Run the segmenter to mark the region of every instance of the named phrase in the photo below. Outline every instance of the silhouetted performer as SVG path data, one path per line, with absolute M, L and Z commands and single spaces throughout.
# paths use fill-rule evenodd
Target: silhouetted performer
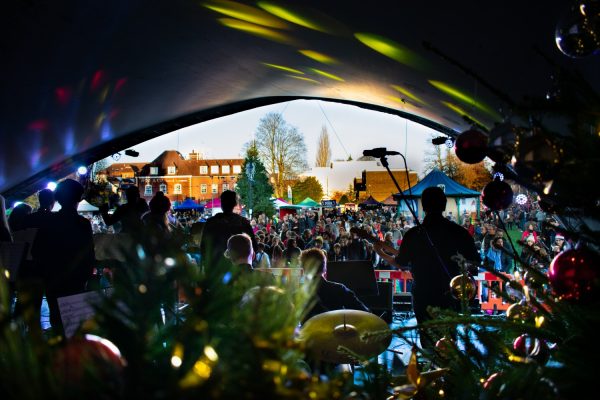
M 17 288 L 18 296 L 16 306 L 16 314 L 22 314 L 30 331 L 36 332 L 40 330 L 40 310 L 44 291 L 42 270 L 44 266 L 44 260 L 37 260 L 24 260 L 19 270 L 17 282 Z M 55 197 L 53 191 L 47 188 L 40 190 L 37 194 L 39 204 L 39 208 L 34 212 L 25 216 L 23 222 L 23 227 L 37 230 L 50 228 L 52 224 L 53 213 L 52 210 L 55 204 Z M 32 246 L 35 242 L 35 237 L 32 244 Z
M 368 307 L 358 299 L 354 292 L 343 284 L 327 280 L 326 276 L 327 272 L 327 258 L 326 254 L 322 249 L 312 248 L 303 251 L 300 257 L 300 262 L 304 270 L 306 275 L 313 275 L 314 279 L 318 279 L 316 290 L 316 304 L 307 312 L 304 322 L 316 315 L 324 312 L 341 309 L 351 309 L 369 312 Z
M 10 227 L 11 232 L 16 232 L 14 231 L 22 230 L 27 228 L 26 223 L 27 216 L 32 213 L 32 207 L 28 204 L 22 203 L 14 207 L 8 219 L 8 223 Z
M 407 231 L 396 255 L 386 253 L 381 247 L 380 243 L 374 244 L 378 254 L 392 265 L 401 268 L 409 267 L 413 278 L 412 295 L 414 313 L 419 324 L 432 318 L 427 310 L 428 306 L 459 310 L 460 303 L 451 296 L 449 285 L 451 279 L 461 273 L 460 266 L 450 258 L 459 253 L 468 260 L 478 264 L 480 258 L 473 239 L 465 228 L 445 218 L 442 214 L 446 206 L 446 196 L 440 187 L 427 187 L 422 194 L 422 206 L 426 215 L 421 226 L 413 227 Z M 433 344 L 427 342 L 427 337 L 422 332 L 421 337 L 422 347 L 428 347 Z
M 46 188 L 39 191 L 37 195 L 39 203 L 39 208 L 34 212 L 28 215 L 24 219 L 24 228 L 40 228 L 48 226 L 49 221 L 52 217 L 52 210 L 55 204 L 55 199 L 54 192 L 51 190 Z
M 106 225 L 109 226 L 113 225 L 119 221 L 121 225 L 120 233 L 136 233 L 140 232 L 142 225 L 141 217 L 150 209 L 144 198 L 140 198 L 138 186 L 129 186 L 125 191 L 127 203 L 117 206 L 116 209 L 112 215 L 108 214 L 108 205 L 102 205 L 100 209 L 102 217 Z
M 63 334 L 63 330 L 59 312 L 57 298 L 80 293 L 85 291 L 87 281 L 91 278 L 95 262 L 94 245 L 90 221 L 77 213 L 77 207 L 82 197 L 84 189 L 80 183 L 71 179 L 66 179 L 58 184 L 54 196 L 62 208 L 57 212 L 52 214 L 50 221 L 50 226 L 39 229 L 33 248 L 32 254 L 37 263 L 43 267 L 43 275 L 46 297 L 50 311 L 50 322 L 55 333 Z
M 207 220 L 206 224 L 203 230 L 201 241 L 201 253 L 204 265 L 207 266 L 219 261 L 227 248 L 227 242 L 230 237 L 236 234 L 245 233 L 251 238 L 253 248 L 256 248 L 257 244 L 250 222 L 245 218 L 233 212 L 233 210 L 237 204 L 237 193 L 233 191 L 227 190 L 220 195 L 222 212 L 215 215 Z

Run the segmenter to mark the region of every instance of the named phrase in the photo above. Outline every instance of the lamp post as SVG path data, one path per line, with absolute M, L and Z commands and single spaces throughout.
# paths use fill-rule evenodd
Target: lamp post
M 253 194 L 253 186 L 255 171 L 255 164 L 251 161 L 249 161 L 246 166 L 246 175 L 248 179 L 249 183 L 248 188 L 249 186 L 249 202 L 248 200 L 249 215 L 250 219 L 252 218 Z

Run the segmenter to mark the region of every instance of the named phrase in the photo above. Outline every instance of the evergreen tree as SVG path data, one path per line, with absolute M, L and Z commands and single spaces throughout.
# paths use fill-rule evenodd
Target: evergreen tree
M 293 188 L 293 203 L 296 204 L 302 201 L 307 197 L 309 197 L 316 201 L 320 201 L 324 194 L 323 187 L 317 179 L 313 177 L 307 177 L 307 178 L 294 184 Z
M 252 209 L 254 215 L 263 212 L 271 216 L 274 212 L 273 204 L 271 200 L 273 193 L 273 188 L 271 184 L 264 164 L 260 161 L 255 143 L 253 141 L 247 149 L 245 158 L 241 173 L 238 178 L 236 191 L 240 196 L 242 204 L 248 209 Z M 254 166 L 254 174 L 251 182 L 249 178 L 248 169 L 251 164 Z

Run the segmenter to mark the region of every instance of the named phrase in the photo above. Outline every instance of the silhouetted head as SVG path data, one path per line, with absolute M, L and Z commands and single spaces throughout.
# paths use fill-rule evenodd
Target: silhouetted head
M 47 188 L 43 189 L 38 192 L 38 200 L 40 205 L 39 208 L 41 209 L 48 210 L 52 210 L 53 207 L 55 202 L 55 196 L 53 191 Z
M 71 179 L 66 179 L 58 183 L 54 195 L 56 200 L 60 204 L 62 208 L 72 208 L 76 209 L 78 204 L 81 200 L 84 192 L 84 187 L 78 181 Z
M 232 212 L 234 208 L 237 204 L 237 193 L 234 191 L 228 190 L 224 190 L 220 196 L 221 204 L 221 209 L 225 212 Z
M 170 200 L 166 197 L 162 191 L 158 191 L 150 201 L 149 206 L 151 212 L 157 214 L 166 214 L 169 210 L 171 208 L 171 204 Z
M 31 214 L 32 208 L 28 203 L 22 203 L 14 207 L 8 219 L 8 223 L 12 232 L 20 230 L 25 229 L 25 219 L 27 215 Z
M 232 235 L 228 240 L 227 245 L 227 249 L 224 255 L 231 260 L 234 264 L 248 263 L 250 264 L 252 262 L 253 252 L 252 242 L 250 236 L 244 233 L 240 234 Z
M 447 200 L 443 190 L 440 187 L 434 186 L 425 189 L 422 193 L 422 202 L 423 210 L 427 213 L 442 213 L 445 209 Z
M 125 196 L 127 200 L 128 203 L 135 203 L 140 197 L 139 190 L 137 186 L 132 185 L 125 189 Z

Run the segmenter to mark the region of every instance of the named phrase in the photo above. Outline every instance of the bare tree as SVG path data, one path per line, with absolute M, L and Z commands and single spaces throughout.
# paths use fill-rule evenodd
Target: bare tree
M 255 133 L 255 142 L 260 158 L 273 180 L 273 185 L 275 192 L 275 197 L 283 197 L 286 192 L 287 187 L 286 181 L 293 179 L 300 173 L 307 169 L 306 155 L 307 151 L 303 136 L 296 127 L 288 125 L 281 113 L 267 113 L 260 121 Z
M 323 126 L 320 135 L 318 139 L 316 159 L 315 166 L 318 167 L 329 167 L 331 160 L 331 150 L 329 137 L 327 129 L 325 126 Z

